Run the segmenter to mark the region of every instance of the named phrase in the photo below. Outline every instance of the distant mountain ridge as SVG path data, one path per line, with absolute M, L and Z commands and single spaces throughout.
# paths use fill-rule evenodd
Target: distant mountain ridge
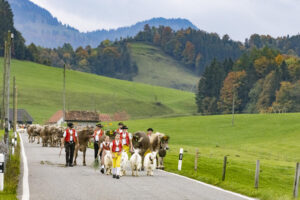
M 98 30 L 85 33 L 79 31 L 71 26 L 65 25 L 58 21 L 58 19 L 52 16 L 50 12 L 28 0 L 8 0 L 14 13 L 14 22 L 16 27 L 22 34 L 25 39 L 27 44 L 34 43 L 41 46 L 51 48 L 55 48 L 62 45 L 64 43 L 69 43 L 74 47 L 90 45 L 93 47 L 99 46 L 100 42 L 106 39 L 113 40 L 128 37 L 135 36 L 139 31 L 143 30 L 144 25 L 147 24 L 157 27 L 161 25 L 164 26 L 170 26 L 174 31 L 188 28 L 199 29 L 188 20 L 179 18 L 174 19 L 158 18 L 154 18 L 137 23 L 131 26 L 108 30 Z

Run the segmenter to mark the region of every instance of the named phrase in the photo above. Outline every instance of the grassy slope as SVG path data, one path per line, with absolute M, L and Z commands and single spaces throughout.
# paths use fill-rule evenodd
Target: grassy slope
M 222 187 L 231 190 L 262 199 L 274 200 L 277 199 L 292 199 L 294 175 L 296 162 L 300 162 L 300 114 L 299 114 L 241 115 L 237 115 L 234 128 L 231 125 L 231 115 L 215 116 L 199 116 L 156 119 L 134 120 L 126 122 L 130 128 L 131 133 L 138 130 L 144 130 L 149 127 L 153 127 L 157 131 L 167 133 L 171 138 L 171 149 L 168 154 L 165 162 L 166 170 L 178 173 Z M 260 159 L 261 163 L 260 185 L 258 190 L 254 189 L 254 184 L 255 164 L 257 159 Z M 186 150 L 183 161 L 183 169 L 180 173 L 177 170 L 178 154 L 180 146 Z M 228 155 L 228 164 L 226 182 L 221 182 L 223 159 L 224 155 Z M 200 155 L 198 167 L 198 173 L 193 172 L 195 148 L 199 148 Z
M 194 94 L 192 93 L 166 88 L 131 82 L 108 78 L 91 74 L 74 71 L 67 71 L 67 109 L 96 110 L 106 113 L 113 113 L 117 111 L 127 111 L 132 118 L 137 118 L 190 113 L 194 112 L 196 108 L 194 101 Z M 42 123 L 58 110 L 62 108 L 62 69 L 44 66 L 31 62 L 12 60 L 12 76 L 16 76 L 18 91 L 18 107 L 27 109 L 37 122 Z M 3 67 L 3 58 L 0 58 L 1 78 Z M 0 85 L 2 89 L 2 80 Z M 160 104 L 155 103 L 160 102 Z
M 190 71 L 185 69 L 180 63 L 164 53 L 158 48 L 154 46 L 141 43 L 130 43 L 133 60 L 138 64 L 139 72 L 137 76 L 133 78 L 134 81 L 139 82 L 155 85 L 191 91 L 195 90 L 195 86 L 199 78 Z

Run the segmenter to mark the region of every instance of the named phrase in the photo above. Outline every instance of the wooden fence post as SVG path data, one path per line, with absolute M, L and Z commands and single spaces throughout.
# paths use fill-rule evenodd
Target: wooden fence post
M 222 181 L 225 181 L 226 172 L 227 160 L 227 156 L 224 156 L 223 170 L 222 177 Z
M 295 176 L 294 185 L 293 194 L 294 198 L 297 198 L 298 197 L 298 193 L 299 179 L 299 163 L 297 163 L 296 166 Z
M 194 170 L 197 171 L 198 159 L 199 149 L 197 148 L 196 150 L 195 157 Z
M 259 181 L 260 167 L 260 160 L 257 160 L 256 163 L 255 179 L 255 188 L 258 189 Z

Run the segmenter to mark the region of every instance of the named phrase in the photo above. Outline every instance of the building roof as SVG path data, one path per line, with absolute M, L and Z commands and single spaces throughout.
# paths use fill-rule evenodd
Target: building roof
M 112 121 L 111 116 L 108 114 L 99 114 L 99 118 L 101 122 L 105 122 Z
M 34 120 L 25 109 L 17 109 L 17 122 L 33 122 Z M 12 120 L 13 118 L 13 109 L 9 109 L 9 121 L 14 121 Z
M 99 122 L 99 114 L 97 112 L 85 111 L 68 111 L 67 113 L 66 111 L 65 121 L 74 122 Z
M 60 110 L 58 111 L 49 119 L 47 123 L 57 123 L 62 117 L 63 119 L 63 112 L 64 111 Z

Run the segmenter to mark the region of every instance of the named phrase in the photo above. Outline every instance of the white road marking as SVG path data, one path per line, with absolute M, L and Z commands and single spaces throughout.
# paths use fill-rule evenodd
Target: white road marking
M 197 180 L 187 177 L 177 174 L 170 172 L 169 172 L 162 170 L 158 170 L 172 175 L 175 176 L 183 178 L 197 183 L 210 188 L 221 191 L 225 193 L 226 193 L 237 196 L 237 197 L 244 198 L 246 200 L 256 200 L 253 198 L 251 198 L 241 194 L 230 191 L 220 188 L 216 186 L 211 185 Z
M 22 200 L 29 200 L 30 198 L 29 188 L 28 175 L 28 167 L 27 158 L 25 152 L 23 141 L 22 137 L 20 133 L 18 133 L 19 135 L 21 147 L 21 151 L 23 160 L 23 181 L 22 186 L 23 184 L 23 189 Z

